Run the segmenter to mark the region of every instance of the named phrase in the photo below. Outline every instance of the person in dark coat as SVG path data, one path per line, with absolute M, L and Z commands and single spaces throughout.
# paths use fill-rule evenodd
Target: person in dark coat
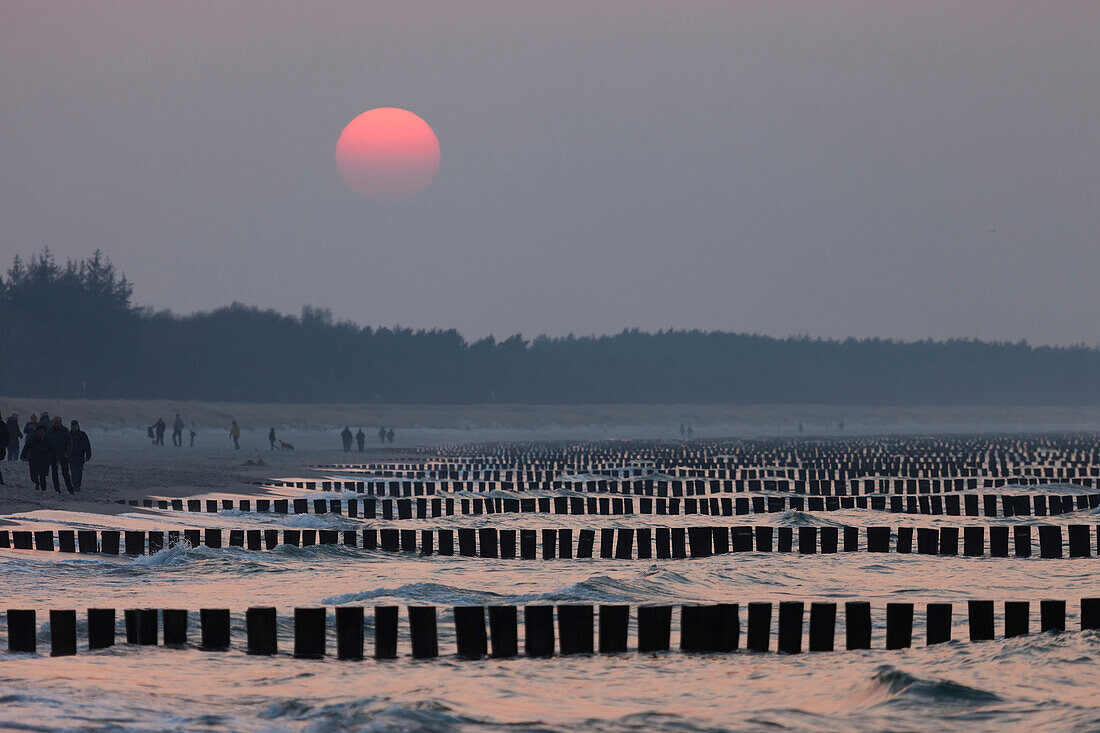
M 162 418 L 158 418 L 157 422 L 154 424 L 156 444 L 161 446 L 165 445 L 163 439 L 167 427 L 165 422 Z
M 35 431 L 25 442 L 21 458 L 29 463 L 30 474 L 36 490 L 45 491 L 50 467 L 53 463 L 54 457 L 52 443 L 47 436 L 45 428 L 37 424 Z
M 365 445 L 365 441 L 366 435 L 360 427 L 355 435 L 356 444 L 357 442 L 358 452 L 363 452 Z
M 389 444 L 393 444 L 395 436 L 394 429 L 391 427 L 387 432 L 387 437 Z
M 0 456 L 6 455 L 10 440 L 8 428 L 6 423 L 0 421 Z M 4 485 L 2 473 L 0 471 L 0 485 Z
M 50 417 L 48 412 L 44 411 L 39 415 L 37 424 L 43 427 L 48 431 L 52 424 Z
M 344 452 L 350 452 L 352 443 L 353 435 L 348 426 L 346 426 L 341 433 Z
M 47 432 L 47 436 L 52 445 L 53 457 L 51 465 L 52 480 L 56 491 L 60 493 L 59 470 L 64 480 L 66 487 L 70 494 L 74 493 L 69 466 L 69 462 L 72 446 L 70 431 L 64 428 L 60 416 L 55 416 L 51 427 Z
M 12 413 L 9 417 L 6 424 L 9 435 L 9 439 L 7 451 L 7 459 L 10 461 L 16 461 L 19 457 L 19 447 L 22 431 L 20 427 L 17 413 Z
M 177 413 L 174 420 L 172 440 L 175 447 L 182 447 L 183 439 L 183 432 L 185 424 L 180 415 Z
M 273 452 L 278 450 L 277 443 L 277 439 L 275 430 L 272 426 L 269 430 L 268 441 L 269 439 L 270 450 Z
M 30 414 L 28 421 L 25 425 L 23 431 L 24 441 L 28 440 L 34 435 L 38 422 L 37 414 Z
M 385 444 L 387 435 L 386 430 L 384 426 L 381 426 L 378 432 L 378 436 L 381 444 Z
M 71 423 L 70 435 L 71 441 L 71 451 L 69 461 L 73 487 L 77 491 L 81 491 L 84 463 L 91 459 L 91 452 L 90 441 L 86 433 L 80 429 L 79 422 L 74 419 Z

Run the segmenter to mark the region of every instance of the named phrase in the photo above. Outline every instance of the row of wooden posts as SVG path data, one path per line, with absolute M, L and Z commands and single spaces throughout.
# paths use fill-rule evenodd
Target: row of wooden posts
M 283 514 L 345 514 L 350 517 L 393 519 L 436 518 L 445 516 L 502 513 L 546 513 L 576 515 L 694 515 L 733 516 L 757 513 L 780 513 L 787 510 L 816 512 L 861 509 L 928 515 L 1005 517 L 1055 515 L 1100 507 L 1100 494 L 1052 495 L 955 494 L 951 495 L 830 497 L 770 496 L 669 499 L 642 497 L 637 500 L 627 497 L 563 496 L 519 499 L 498 497 L 485 498 L 325 499 L 172 499 L 120 500 L 116 503 L 138 507 L 203 513 L 234 511 Z
M 596 607 L 584 604 L 523 606 L 523 654 L 534 657 L 627 652 L 631 609 L 628 605 L 601 605 Z M 463 658 L 512 657 L 520 654 L 518 607 L 509 605 L 492 606 L 459 606 L 452 608 L 456 655 Z M 807 603 L 800 601 L 747 603 L 744 650 L 763 653 L 772 650 L 774 610 L 775 651 L 791 654 L 803 652 Z M 686 652 L 732 652 L 742 648 L 740 604 L 681 605 L 679 649 Z M 294 608 L 293 619 L 293 652 L 295 657 L 320 658 L 328 654 L 329 613 L 326 607 Z M 646 653 L 670 651 L 673 606 L 636 606 L 636 651 Z M 364 658 L 365 610 L 360 605 L 335 607 L 336 652 L 339 659 Z M 253 607 L 245 611 L 246 652 L 258 655 L 274 655 L 279 652 L 277 614 L 274 607 Z M 439 656 L 438 612 L 435 606 L 407 606 L 411 657 L 430 658 Z M 809 604 L 808 652 L 835 651 L 838 603 L 814 602 Z M 845 650 L 870 649 L 874 646 L 871 603 L 857 601 L 844 603 Z M 231 648 L 231 618 L 229 609 L 199 610 L 199 649 L 225 652 Z M 914 603 L 886 603 L 884 648 L 899 649 L 913 647 Z M 398 606 L 378 606 L 373 609 L 374 658 L 387 659 L 398 657 Z M 38 629 L 35 609 L 7 610 L 8 650 L 14 653 L 36 653 Z M 77 654 L 77 611 L 50 610 L 49 625 L 51 656 Z M 129 609 L 124 612 L 126 643 L 145 646 L 158 645 L 158 609 Z M 87 648 L 94 651 L 116 644 L 116 609 L 87 609 Z M 966 602 L 970 642 L 995 639 L 995 605 L 993 600 L 970 600 Z M 925 609 L 926 645 L 952 640 L 952 603 L 928 603 Z M 164 645 L 181 647 L 189 643 L 189 612 L 181 609 L 164 609 L 159 612 Z M 1003 636 L 1007 638 L 1031 633 L 1029 601 L 1008 601 L 1003 603 Z M 1045 599 L 1040 602 L 1040 631 L 1066 631 L 1066 601 Z M 1100 629 L 1100 599 L 1086 598 L 1080 602 L 1080 629 Z M 557 619 L 557 642 L 555 646 L 555 614 Z
M 258 483 L 267 486 L 313 490 L 353 492 L 378 497 L 414 497 L 457 492 L 484 493 L 495 491 L 522 492 L 545 491 L 570 491 L 576 493 L 603 493 L 655 497 L 688 497 L 719 493 L 779 492 L 815 496 L 902 495 L 948 494 L 958 492 L 997 489 L 1012 485 L 1031 486 L 1049 485 L 1053 482 L 1033 478 L 1005 479 L 913 479 L 884 477 L 837 480 L 741 479 L 711 479 L 689 478 L 665 480 L 595 479 L 523 481 L 395 480 L 294 480 L 274 479 Z M 1076 478 L 1070 483 L 1081 488 L 1098 488 L 1100 480 L 1089 478 Z
M 150 554 L 184 543 L 192 547 L 221 548 L 228 533 L 228 546 L 267 551 L 280 546 L 340 545 L 364 549 L 487 558 L 562 559 L 598 557 L 608 559 L 697 558 L 733 552 L 789 552 L 803 555 L 845 552 L 890 552 L 948 556 L 1010 557 L 1033 557 L 1033 529 L 1037 529 L 1041 559 L 1069 558 L 1093 557 L 1093 546 L 1100 556 L 1100 529 L 1089 525 L 1032 525 L 962 527 L 960 552 L 960 527 L 778 527 L 759 525 L 735 527 L 679 527 L 578 529 L 507 529 L 489 528 L 423 529 L 373 528 L 358 530 L 270 529 L 189 529 L 168 531 L 68 530 L 0 530 L 0 548 L 48 551 L 137 555 Z

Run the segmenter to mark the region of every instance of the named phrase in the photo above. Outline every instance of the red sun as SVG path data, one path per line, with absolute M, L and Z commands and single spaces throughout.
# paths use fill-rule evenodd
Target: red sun
M 432 129 L 422 118 L 407 110 L 386 107 L 369 110 L 357 116 L 344 128 L 336 144 L 335 159 L 341 176 L 347 185 L 369 201 L 386 204 L 398 203 L 414 198 L 430 186 L 437 174 L 440 163 L 440 148 L 438 140 Z

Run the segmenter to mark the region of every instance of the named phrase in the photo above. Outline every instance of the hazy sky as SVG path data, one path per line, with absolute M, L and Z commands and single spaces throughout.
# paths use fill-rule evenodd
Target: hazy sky
M 718 329 L 783 335 L 1022 338 L 1039 343 L 1100 342 L 1100 2 L 882 2 L 438 2 L 85 2 L 3 2 L 0 6 L 0 260 L 48 246 L 60 256 L 83 256 L 100 247 L 135 281 L 138 302 L 189 313 L 236 300 L 295 313 L 307 302 L 363 324 L 456 327 L 468 336 L 615 332 L 625 327 Z M 350 194 L 337 173 L 332 150 L 343 126 L 363 110 L 383 106 L 407 107 L 428 121 L 439 137 L 443 160 L 435 185 L 414 203 L 379 209 Z

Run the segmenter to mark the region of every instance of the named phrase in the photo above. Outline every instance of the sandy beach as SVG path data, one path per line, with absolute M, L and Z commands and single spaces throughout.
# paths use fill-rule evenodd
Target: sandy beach
M 231 420 L 237 420 L 244 429 L 326 429 L 344 426 L 392 426 L 404 431 L 415 429 L 419 438 L 432 441 L 461 440 L 464 434 L 480 431 L 513 431 L 519 440 L 529 433 L 548 438 L 563 430 L 563 437 L 614 437 L 677 438 L 679 424 L 692 425 L 698 434 L 709 437 L 795 435 L 800 421 L 807 435 L 911 433 L 930 432 L 1053 431 L 1100 430 L 1100 406 L 1060 407 L 1006 407 L 964 406 L 878 407 L 803 404 L 715 405 L 680 404 L 660 405 L 615 404 L 562 405 L 488 404 L 451 405 L 298 404 L 202 402 L 159 400 L 63 400 L 34 397 L 0 397 L 0 414 L 18 413 L 22 419 L 42 410 L 81 420 L 83 427 L 101 429 L 144 428 L 160 417 L 170 424 L 176 413 L 205 431 L 227 429 Z

